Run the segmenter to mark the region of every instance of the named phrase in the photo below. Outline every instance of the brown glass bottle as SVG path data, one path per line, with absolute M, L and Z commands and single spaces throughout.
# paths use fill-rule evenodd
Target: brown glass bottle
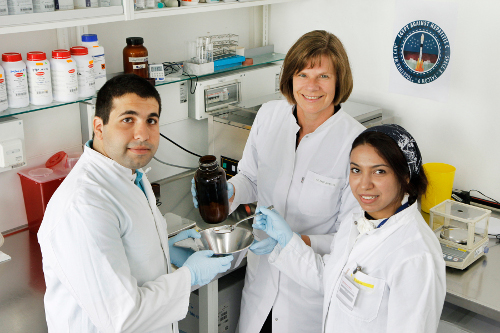
M 227 193 L 227 184 L 225 171 L 218 165 L 215 155 L 207 155 L 200 158 L 199 163 L 199 167 L 194 176 L 200 215 L 206 223 L 215 224 L 222 222 L 226 219 L 229 213 L 229 205 Z
M 147 49 L 143 45 L 144 41 L 142 37 L 127 37 L 126 40 L 127 46 L 123 50 L 123 58 L 124 72 L 136 74 L 144 78 L 149 78 L 148 67 L 148 53 Z

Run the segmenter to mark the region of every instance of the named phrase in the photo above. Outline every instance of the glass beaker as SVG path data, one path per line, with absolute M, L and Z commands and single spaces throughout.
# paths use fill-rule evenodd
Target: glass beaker
M 226 219 L 229 213 L 229 203 L 227 193 L 227 184 L 225 171 L 218 165 L 215 155 L 207 155 L 200 158 L 199 163 L 199 167 L 194 176 L 200 215 L 206 223 L 215 224 L 222 222 Z

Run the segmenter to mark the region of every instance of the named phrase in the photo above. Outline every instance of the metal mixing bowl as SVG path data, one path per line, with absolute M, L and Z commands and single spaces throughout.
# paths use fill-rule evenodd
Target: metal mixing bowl
M 217 227 L 200 231 L 201 241 L 205 250 L 211 250 L 214 252 L 214 256 L 224 256 L 230 254 L 234 255 L 234 258 L 231 264 L 231 268 L 238 266 L 248 250 L 254 239 L 252 232 L 248 229 L 237 226 L 232 232 L 224 233 L 218 233 L 213 230 Z

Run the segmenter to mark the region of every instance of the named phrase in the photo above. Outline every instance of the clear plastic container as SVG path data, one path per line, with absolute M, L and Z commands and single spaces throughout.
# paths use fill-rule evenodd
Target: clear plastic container
M 96 34 L 83 34 L 82 37 L 82 46 L 88 47 L 89 55 L 92 55 L 93 60 L 95 79 L 95 87 L 98 91 L 106 82 L 106 73 L 105 54 L 103 46 L 99 46 L 98 39 Z
M 45 53 L 40 51 L 31 51 L 33 52 L 28 52 L 26 66 L 27 64 L 28 82 L 30 99 L 30 103 L 34 105 L 44 105 L 49 104 L 53 101 L 50 65 Z
M 229 203 L 227 193 L 227 183 L 225 171 L 218 165 L 215 155 L 207 155 L 200 158 L 199 163 L 199 167 L 194 176 L 200 215 L 206 223 L 215 224 L 222 222 L 227 219 L 229 212 Z
M 50 59 L 53 93 L 54 100 L 62 102 L 72 102 L 78 100 L 78 91 L 77 68 L 76 62 L 70 57 L 70 50 L 59 49 L 52 51 L 52 59 Z
M 78 93 L 79 97 L 89 97 L 94 95 L 96 91 L 95 86 L 95 76 L 93 66 L 93 59 L 88 53 L 88 49 L 84 46 L 75 46 L 70 49 L 71 55 L 75 61 L 77 65 L 78 87 Z
M 20 53 L 11 52 L 2 54 L 2 66 L 5 72 L 7 93 L 9 106 L 11 108 L 19 108 L 29 106 L 29 98 L 27 76 L 27 71 L 25 63 L 22 61 L 22 57 Z
M 6 89 L 5 74 L 2 66 L 0 66 L 0 112 L 5 110 L 8 108 L 7 91 Z

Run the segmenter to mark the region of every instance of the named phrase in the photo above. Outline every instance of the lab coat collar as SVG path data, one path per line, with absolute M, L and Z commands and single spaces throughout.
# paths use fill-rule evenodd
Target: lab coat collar
M 342 110 L 342 106 L 340 109 L 331 116 L 324 122 L 313 132 L 308 134 L 309 135 L 314 135 L 315 133 L 319 133 L 329 129 L 331 126 L 337 122 L 347 114 Z M 295 117 L 293 113 L 295 106 L 290 106 L 290 117 L 294 124 L 295 123 L 297 127 L 297 131 L 300 130 L 300 126 L 298 123 L 298 119 L 296 118 Z
M 104 164 L 121 176 L 130 181 L 134 182 L 137 176 L 137 173 L 132 173 L 132 170 L 121 165 L 115 161 L 101 154 L 101 153 L 86 145 L 84 147 L 84 155 L 88 155 L 90 163 L 96 163 L 100 165 Z M 143 174 L 144 172 L 141 167 L 140 169 L 136 169 Z

